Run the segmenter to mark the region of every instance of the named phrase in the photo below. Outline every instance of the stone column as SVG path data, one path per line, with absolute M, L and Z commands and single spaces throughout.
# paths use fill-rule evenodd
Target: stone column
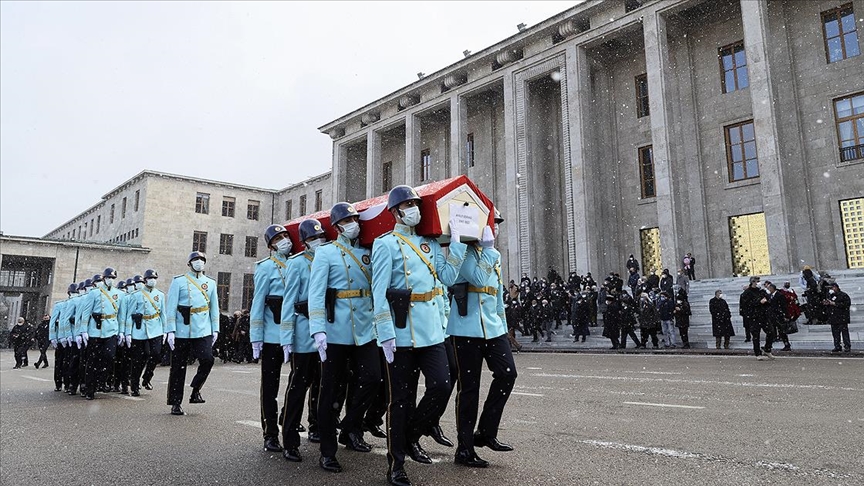
M 783 168 L 780 162 L 778 138 L 777 116 L 775 108 L 767 41 L 767 19 L 768 11 L 767 0 L 741 0 L 741 10 L 745 50 L 747 61 L 751 99 L 762 195 L 764 217 L 765 215 L 772 274 L 792 272 L 788 228 L 789 222 L 784 200 Z
M 671 111 L 669 105 L 670 90 L 668 50 L 668 43 L 665 19 L 659 12 L 646 12 L 643 23 L 643 29 L 645 48 L 646 68 L 648 83 L 650 116 L 655 174 L 657 219 L 659 228 L 663 268 L 669 268 L 673 274 L 678 265 L 679 254 L 678 247 L 678 234 L 675 210 L 670 143 L 671 125 Z
M 517 280 L 521 277 L 521 273 L 529 269 L 520 267 L 520 252 L 524 251 L 519 236 L 519 227 L 528 224 L 527 221 L 519 221 L 518 198 L 518 185 L 524 182 L 524 174 L 521 174 L 522 180 L 517 174 L 517 167 L 515 143 L 516 135 L 514 74 L 512 70 L 503 74 L 504 132 L 502 139 L 505 146 L 505 158 L 504 162 L 506 186 L 506 192 L 498 197 L 497 203 L 502 205 L 502 211 L 505 221 L 502 227 L 504 234 L 500 237 L 506 237 L 508 241 L 507 248 L 508 252 L 506 260 L 510 278 Z
M 465 126 L 467 115 L 467 102 L 457 95 L 453 95 L 450 99 L 450 173 L 446 177 L 454 177 L 466 173 L 465 162 L 467 137 Z
M 571 179 L 573 212 L 575 221 L 572 240 L 575 250 L 575 269 L 570 269 L 583 274 L 591 270 L 592 258 L 592 246 L 588 237 L 589 228 L 593 227 L 594 220 L 590 212 L 589 195 L 592 187 L 588 182 L 588 162 L 590 158 L 587 152 L 586 139 L 590 122 L 588 108 L 591 101 L 590 68 L 585 47 L 575 46 L 567 47 L 566 56 L 566 73 L 568 96 L 569 119 L 571 124 L 570 141 Z
M 413 187 L 417 178 L 416 175 L 416 164 L 419 157 L 419 151 L 420 133 L 421 125 L 413 113 L 407 113 L 405 121 L 405 174 L 403 183 Z
M 341 143 L 334 142 L 332 155 L 333 159 L 331 182 L 331 193 L 335 201 L 343 201 L 347 194 L 347 186 L 344 182 L 346 177 L 347 169 L 346 151 Z
M 381 135 L 374 130 L 370 129 L 367 134 L 367 156 L 366 161 L 367 165 L 366 176 L 366 198 L 371 198 L 379 195 L 379 189 L 382 184 L 380 180 L 381 168 Z

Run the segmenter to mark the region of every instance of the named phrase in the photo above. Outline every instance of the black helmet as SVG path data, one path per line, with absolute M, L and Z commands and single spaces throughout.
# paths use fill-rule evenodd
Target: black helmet
M 117 274 L 116 270 L 110 267 L 109 267 L 104 270 L 102 274 L 103 278 L 112 278 L 116 279 L 117 278 Z
M 265 231 L 265 241 L 269 247 L 270 243 L 275 236 L 282 233 L 287 233 L 286 228 L 281 225 L 275 224 L 267 227 Z
M 352 204 L 345 202 L 338 202 L 331 208 L 330 215 L 330 224 L 334 225 L 343 219 L 359 215 L 358 213 Z
M 99 282 L 102 282 L 103 278 L 101 274 L 95 274 L 91 279 L 91 283 L 94 285 Z
M 421 199 L 412 187 L 405 185 L 400 185 L 392 188 L 388 196 L 388 210 L 392 209 L 399 206 L 402 203 L 409 200 L 415 200 L 419 203 Z
M 133 278 L 133 282 L 137 284 L 138 283 L 144 283 L 144 278 L 140 275 L 135 275 Z
M 117 286 L 118 289 L 123 289 L 127 286 L 126 281 L 121 279 L 116 286 Z
M 134 283 L 134 279 L 130 277 L 131 278 L 126 279 L 125 283 L 126 283 L 127 286 L 133 285 Z
M 80 291 L 85 289 L 86 287 L 86 281 L 82 281 L 77 284 L 77 289 L 80 293 Z
M 156 271 L 152 269 L 146 269 L 144 273 L 143 277 L 145 280 L 151 278 L 158 278 L 158 275 Z
M 69 285 L 67 289 L 67 293 L 69 294 L 77 292 L 80 286 L 80 284 L 77 284 L 73 283 Z
M 309 238 L 324 236 L 324 231 L 320 222 L 316 219 L 308 219 L 301 222 L 299 226 L 299 234 L 301 241 L 305 242 Z
M 197 259 L 201 259 L 205 261 L 206 263 L 206 255 L 202 252 L 198 251 L 194 251 L 192 252 L 191 252 L 187 260 L 187 264 L 192 262 L 193 260 Z
M 84 282 L 84 287 L 93 287 L 94 285 L 94 283 L 92 279 L 86 279 Z

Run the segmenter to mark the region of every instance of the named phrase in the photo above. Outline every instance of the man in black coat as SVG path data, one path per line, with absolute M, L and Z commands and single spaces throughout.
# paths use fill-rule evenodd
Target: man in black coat
M 44 363 L 43 368 L 47 368 L 48 366 L 47 350 L 50 345 L 49 334 L 49 330 L 50 316 L 46 314 L 43 317 L 42 321 L 38 324 L 35 332 L 37 345 L 40 352 L 39 360 L 35 364 L 35 368 L 39 370 L 40 364 Z
M 723 298 L 723 294 L 721 290 L 717 290 L 714 297 L 709 302 L 709 310 L 712 317 L 712 334 L 716 339 L 716 349 L 720 349 L 722 338 L 724 349 L 729 349 L 729 345 L 730 337 L 735 335 L 734 329 L 731 319 L 731 313 L 728 304 Z
M 851 343 L 849 331 L 851 299 L 845 292 L 841 291 L 839 286 L 836 281 L 829 282 L 828 298 L 823 301 L 823 303 L 829 311 L 828 316 L 828 321 L 831 326 L 834 343 L 834 348 L 832 352 L 841 352 L 841 336 L 844 346 L 843 351 L 847 352 L 851 352 Z
M 610 339 L 612 346 L 610 349 L 619 349 L 620 324 L 622 312 L 621 304 L 615 298 L 613 294 L 608 294 L 605 298 L 606 309 L 603 313 L 603 336 Z
M 18 317 L 16 325 L 11 330 L 9 336 L 9 344 L 14 350 L 14 354 L 16 363 L 13 369 L 18 369 L 29 366 L 27 352 L 32 342 L 32 326 L 24 321 L 24 317 Z
M 745 325 L 749 328 L 752 338 L 754 354 L 758 360 L 775 359 L 770 352 L 772 343 L 774 339 L 774 333 L 772 327 L 768 325 L 768 296 L 764 290 L 759 287 L 760 278 L 757 276 L 752 276 L 748 286 L 741 295 L 741 314 L 744 319 Z M 764 330 L 766 337 L 766 345 L 764 349 L 760 347 L 760 331 Z

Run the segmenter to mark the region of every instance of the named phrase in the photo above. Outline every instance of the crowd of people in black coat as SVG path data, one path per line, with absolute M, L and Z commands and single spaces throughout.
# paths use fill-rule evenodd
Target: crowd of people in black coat
M 35 344 L 40 353 L 40 357 L 35 364 L 35 369 L 43 368 L 47 368 L 49 364 L 47 356 L 47 350 L 50 345 L 49 334 L 49 328 L 50 316 L 45 315 L 38 325 L 35 327 L 26 321 L 23 317 L 19 317 L 16 321 L 16 325 L 10 330 L 8 342 L 9 347 L 13 349 L 16 363 L 13 369 L 20 369 L 29 366 L 28 350 Z

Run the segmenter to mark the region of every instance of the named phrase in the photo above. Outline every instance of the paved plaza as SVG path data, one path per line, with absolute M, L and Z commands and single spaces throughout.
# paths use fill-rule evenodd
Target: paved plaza
M 505 414 L 499 439 L 516 447 L 515 453 L 497 453 L 479 448 L 478 455 L 492 463 L 488 469 L 468 469 L 452 464 L 453 451 L 427 439 L 422 442 L 436 463 L 430 466 L 407 462 L 407 472 L 415 485 L 628 484 L 863 484 L 864 458 L 860 452 L 864 433 L 864 360 L 852 357 L 787 357 L 761 363 L 747 356 L 521 353 L 515 356 L 519 377 Z M 302 439 L 303 463 L 288 463 L 278 454 L 263 452 L 258 403 L 258 369 L 256 365 L 217 364 L 203 390 L 206 405 L 185 405 L 187 417 L 170 416 L 164 399 L 168 368 L 158 367 L 153 390 L 139 398 L 101 393 L 93 403 L 53 391 L 52 368 L 14 370 L 12 353 L 0 352 L 0 431 L 2 484 L 136 484 L 271 484 L 336 485 L 385 484 L 385 440 L 367 437 L 375 450 L 367 455 L 340 448 L 338 457 L 346 472 L 334 476 L 317 468 L 318 447 Z M 446 434 L 455 439 L 453 400 L 441 422 Z M 486 371 L 483 383 L 487 386 L 491 377 Z

